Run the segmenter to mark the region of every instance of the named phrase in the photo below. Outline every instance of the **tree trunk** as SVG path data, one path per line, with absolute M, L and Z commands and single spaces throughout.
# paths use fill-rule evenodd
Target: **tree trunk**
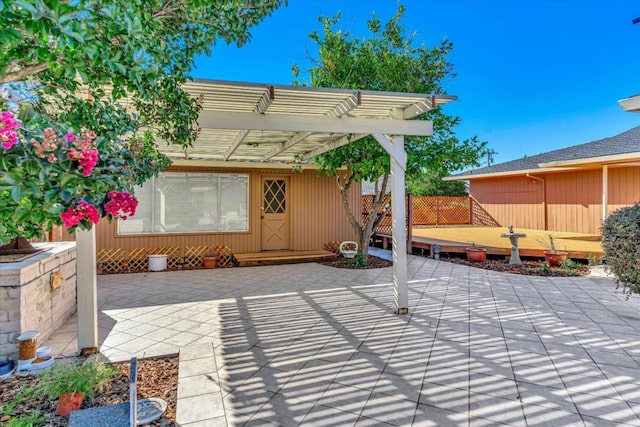
M 388 174 L 383 175 L 383 182 L 381 188 L 378 188 L 377 180 L 375 186 L 376 190 L 371 211 L 362 224 L 355 216 L 349 206 L 348 192 L 352 183 L 350 180 L 351 175 L 347 172 L 342 177 L 340 174 L 336 175 L 336 180 L 341 193 L 341 197 L 343 208 L 357 236 L 358 250 L 366 259 L 368 252 L 369 242 L 374 230 L 380 223 L 390 208 L 390 203 L 381 210 L 382 205 L 385 199 L 388 180 Z
M 39 251 L 39 249 L 34 248 L 25 238 L 21 237 L 17 237 L 12 239 L 10 243 L 5 245 L 0 246 L 0 255 L 26 254 L 31 254 Z

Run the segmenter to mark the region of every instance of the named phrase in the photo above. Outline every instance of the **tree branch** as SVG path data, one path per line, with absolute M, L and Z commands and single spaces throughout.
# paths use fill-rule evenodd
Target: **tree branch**
M 22 68 L 17 71 L 13 72 L 6 73 L 3 77 L 0 78 L 0 84 L 8 83 L 21 80 L 27 77 L 41 72 L 47 69 L 49 65 L 48 63 L 42 63 L 33 65 Z

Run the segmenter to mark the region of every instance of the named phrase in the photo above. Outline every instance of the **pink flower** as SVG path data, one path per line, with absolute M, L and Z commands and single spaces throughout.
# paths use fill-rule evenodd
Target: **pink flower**
M 107 196 L 110 200 L 104 206 L 105 211 L 108 215 L 125 220 L 130 216 L 134 216 L 138 204 L 138 200 L 134 196 L 127 192 L 110 191 Z
M 60 218 L 61 218 L 65 227 L 70 228 L 77 225 L 84 220 L 88 220 L 95 224 L 99 223 L 99 212 L 96 207 L 81 199 L 76 206 L 68 208 L 64 213 L 60 214 Z
M 8 150 L 18 143 L 18 138 L 14 130 L 18 130 L 20 127 L 20 122 L 16 120 L 14 115 L 9 112 L 2 112 L 0 115 L 0 145 Z
M 75 136 L 74 134 L 70 132 L 65 135 L 65 138 L 67 142 L 73 142 L 75 140 Z
M 99 158 L 98 154 L 99 154 L 98 150 L 94 147 L 79 150 L 75 148 L 70 148 L 67 153 L 70 160 L 77 160 L 79 163 L 79 168 L 82 172 L 85 177 L 89 176 L 97 163 Z

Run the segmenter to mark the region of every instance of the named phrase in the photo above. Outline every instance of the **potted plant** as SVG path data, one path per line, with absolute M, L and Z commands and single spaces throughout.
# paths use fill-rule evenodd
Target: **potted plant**
M 567 260 L 568 256 L 568 252 L 558 250 L 556 247 L 554 238 L 552 234 L 548 234 L 548 240 L 539 240 L 545 247 L 544 255 L 546 263 L 550 266 L 558 266 L 561 261 Z
M 110 365 L 95 360 L 87 361 L 79 365 L 73 362 L 57 363 L 49 369 L 43 372 L 38 388 L 46 395 L 53 399 L 58 398 L 57 415 L 67 416 L 71 412 L 80 408 L 84 397 L 90 397 L 102 384 L 116 373 L 116 369 Z
M 472 246 L 465 248 L 466 252 L 467 258 L 470 262 L 486 262 L 486 254 L 487 248 L 478 247 L 473 241 Z
M 207 269 L 216 268 L 219 260 L 218 254 L 215 252 L 208 252 L 210 253 L 206 253 L 203 257 L 203 267 Z

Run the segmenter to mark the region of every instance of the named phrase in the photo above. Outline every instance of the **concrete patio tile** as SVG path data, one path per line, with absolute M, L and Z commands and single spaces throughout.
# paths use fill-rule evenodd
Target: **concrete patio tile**
M 222 399 L 219 393 L 209 393 L 180 399 L 176 412 L 176 424 L 181 425 L 197 422 L 202 422 L 220 417 L 225 415 Z
M 260 389 L 272 392 L 279 392 L 285 384 L 291 379 L 294 373 L 292 372 L 284 372 L 269 366 L 263 366 L 252 375 L 244 381 L 236 388 L 236 392 L 244 393 L 248 390 L 256 390 Z
M 180 352 L 180 361 L 186 361 L 203 358 L 210 358 L 214 356 L 213 347 L 211 344 L 199 344 L 197 345 L 193 345 L 182 348 Z
M 218 416 L 220 417 L 211 418 L 204 420 L 194 422 L 190 423 L 184 423 L 180 426 L 189 427 L 224 427 L 228 426 L 227 420 L 225 416 Z
M 614 385 L 615 388 L 625 401 L 629 402 L 630 405 L 635 406 L 636 404 L 640 404 L 640 388 L 636 382 L 626 382 L 626 378 L 624 381 L 616 381 L 615 378 L 610 380 Z
M 590 394 L 615 399 L 624 400 L 615 387 L 611 383 L 607 377 L 603 374 L 599 376 L 587 376 L 572 374 L 561 375 L 566 388 L 569 392 Z
M 414 419 L 411 425 L 417 427 L 428 427 L 451 426 L 468 427 L 468 418 L 466 413 L 463 414 L 428 405 L 420 404 L 417 407 Z
M 583 427 L 584 423 L 582 418 L 579 414 L 558 409 L 551 411 L 547 407 L 532 405 L 524 405 L 523 407 L 526 418 L 527 426 L 547 427 L 568 426 Z
M 314 406 L 313 402 L 304 401 L 291 397 L 276 394 L 268 401 L 264 405 L 249 421 L 250 425 L 261 425 L 264 423 L 270 423 L 281 426 L 295 426 L 299 425 Z
M 466 414 L 469 408 L 469 391 L 464 389 L 455 388 L 434 383 L 424 382 L 422 389 L 420 392 L 419 403 L 439 408 Z
M 627 403 L 621 400 L 613 399 L 587 394 L 574 393 L 570 391 L 569 392 L 580 414 L 607 421 L 630 425 L 640 426 L 640 419 L 636 413 L 631 409 Z
M 343 427 L 355 426 L 359 416 L 357 413 L 347 412 L 331 407 L 320 405 L 315 405 L 312 409 L 305 417 L 300 425 L 306 427 Z
M 422 378 L 411 378 L 394 374 L 387 372 L 383 372 L 372 391 L 374 393 L 384 394 L 390 396 L 411 401 L 418 402 L 422 385 Z
M 618 422 L 614 422 L 588 416 L 582 415 L 583 422 L 585 427 L 616 427 L 627 426 L 630 424 L 623 424 Z
M 179 378 L 191 377 L 192 376 L 203 375 L 216 372 L 215 358 L 211 356 L 207 357 L 189 360 L 180 360 L 179 367 Z
M 623 352 L 601 351 L 602 350 L 587 349 L 588 354 L 591 356 L 595 363 L 599 365 L 608 365 L 619 366 L 636 369 L 640 369 L 640 364 L 632 358 Z
M 362 416 L 393 425 L 403 426 L 404 425 L 410 425 L 414 418 L 417 406 L 416 402 L 379 393 L 372 393 L 364 407 L 361 414 Z
M 179 332 L 176 334 L 168 337 L 162 340 L 163 343 L 170 345 L 177 345 L 175 346 L 183 347 L 191 344 L 199 338 L 201 338 L 197 335 L 186 332 Z
M 499 423 L 516 426 L 526 426 L 526 422 L 523 411 L 522 404 L 516 396 L 510 399 L 482 394 L 472 393 L 469 398 L 469 416 L 472 418 L 479 418 L 488 420 Z
M 215 373 L 206 374 L 184 377 L 178 379 L 178 399 L 196 396 L 204 394 L 212 394 L 221 392 L 219 381 Z
M 513 369 L 516 379 L 519 383 L 522 382 L 558 388 L 564 388 L 564 385 L 560 376 L 556 371 L 554 366 L 550 365 L 551 366 L 537 367 L 531 367 L 527 366 L 521 367 L 514 367 Z
M 511 378 L 507 378 L 500 376 L 471 373 L 469 381 L 470 392 L 483 394 L 510 399 L 514 399 L 518 398 L 519 394 L 516 382 Z
M 317 400 L 316 404 L 358 414 L 361 412 L 367 402 L 370 395 L 371 395 L 371 391 L 343 385 L 338 383 L 332 383 L 322 394 Z
M 386 423 L 379 420 L 366 417 L 362 416 L 360 416 L 357 421 L 355 425 L 357 427 L 383 427 L 392 426 L 396 424 L 394 424 Z
M 520 399 L 525 407 L 531 405 L 541 406 L 553 410 L 562 410 L 562 411 L 578 413 L 578 411 L 569 394 L 565 389 L 561 389 L 542 386 L 543 385 L 524 383 L 518 383 L 518 390 Z

